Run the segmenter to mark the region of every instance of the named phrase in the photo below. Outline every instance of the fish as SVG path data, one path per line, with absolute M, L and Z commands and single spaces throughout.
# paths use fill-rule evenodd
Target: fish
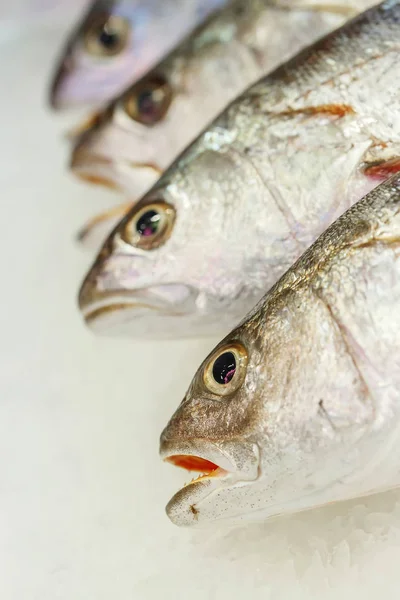
M 134 81 L 142 76 L 199 23 L 206 19 L 208 15 L 225 4 L 226 0 L 94 0 L 80 22 L 70 35 L 63 50 L 51 82 L 49 99 L 51 107 L 55 109 L 92 105 L 99 106 L 115 97 Z
M 298 8 L 291 10 L 269 0 L 235 0 L 212 16 L 148 73 L 81 127 L 73 148 L 70 165 L 73 173 L 82 179 L 105 185 L 137 200 L 154 184 L 164 171 L 195 137 L 233 100 L 254 82 L 309 43 L 343 23 L 347 17 L 339 11 L 334 12 L 331 5 L 327 11 Z M 371 5 L 371 0 L 363 0 L 365 7 Z M 347 8 L 351 11 L 351 2 Z
M 149 338 L 212 336 L 227 333 L 335 219 L 378 184 L 400 169 L 400 1 L 388 0 L 358 16 L 281 66 L 238 98 L 199 136 L 120 222 L 105 242 L 81 286 L 78 303 L 86 322 L 95 332 Z
M 161 435 L 160 454 L 163 460 L 176 466 L 200 473 L 199 477 L 176 493 L 167 506 L 167 515 L 178 526 L 195 526 L 221 520 L 235 523 L 264 520 L 386 490 L 400 485 L 399 453 L 400 443 L 400 176 L 397 172 L 338 218 L 267 293 L 259 303 L 208 356 L 197 371 L 182 402 Z

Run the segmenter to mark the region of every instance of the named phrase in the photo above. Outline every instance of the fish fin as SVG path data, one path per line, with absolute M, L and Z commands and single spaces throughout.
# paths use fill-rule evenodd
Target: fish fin
M 119 220 L 123 218 L 133 205 L 133 202 L 126 202 L 110 209 L 95 216 L 91 219 L 80 229 L 76 235 L 77 241 L 89 249 L 97 248 L 104 239 L 105 235 L 110 232 Z
M 384 181 L 392 175 L 400 172 L 400 157 L 395 157 L 386 160 L 376 161 L 366 164 L 364 168 L 364 173 L 367 177 L 377 181 Z

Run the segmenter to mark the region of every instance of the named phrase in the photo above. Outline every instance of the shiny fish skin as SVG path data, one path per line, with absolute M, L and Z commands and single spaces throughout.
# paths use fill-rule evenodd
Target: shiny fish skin
M 72 170 L 79 176 L 94 181 L 107 182 L 134 199 L 140 198 L 179 154 L 218 113 L 250 85 L 305 46 L 346 21 L 345 15 L 313 10 L 290 10 L 273 5 L 270 0 L 236 0 L 212 17 L 142 79 L 132 86 L 98 115 L 93 124 L 76 142 L 71 161 Z M 152 81 L 165 81 L 172 95 L 172 101 L 161 119 L 148 125 L 130 116 L 127 106 L 152 86 Z M 371 4 L 371 0 L 363 0 L 365 8 Z
M 168 504 L 167 513 L 176 525 L 194 525 L 220 519 L 263 519 L 386 490 L 400 485 L 399 449 L 400 443 L 400 174 L 378 187 L 335 222 L 266 295 L 258 305 L 217 347 L 210 358 L 240 342 L 247 350 L 248 362 L 242 383 L 229 396 L 218 396 L 210 392 L 203 380 L 210 363 L 206 359 L 195 376 L 183 401 L 161 436 L 161 456 L 168 460 L 175 456 L 199 456 L 215 463 L 225 471 L 183 488 Z
M 52 107 L 58 109 L 90 104 L 98 105 L 110 100 L 153 66 L 199 23 L 215 10 L 224 5 L 227 0 L 149 0 L 95 0 L 76 29 L 69 37 L 53 79 L 50 92 L 50 103 Z M 102 20 L 106 21 L 110 16 L 124 19 L 129 27 L 127 42 L 123 49 L 113 56 L 95 55 L 87 50 L 85 43 L 93 27 Z
M 203 335 L 229 331 L 302 253 L 338 216 L 379 183 L 367 168 L 383 160 L 395 171 L 400 152 L 400 3 L 391 1 L 371 9 L 287 63 L 252 88 L 230 106 L 180 157 L 153 188 L 120 223 L 103 247 L 81 289 L 80 306 L 87 321 L 94 329 L 129 335 L 166 336 Z M 135 215 L 154 202 L 165 202 L 177 212 L 165 242 L 150 250 L 138 249 L 126 234 L 135 227 Z

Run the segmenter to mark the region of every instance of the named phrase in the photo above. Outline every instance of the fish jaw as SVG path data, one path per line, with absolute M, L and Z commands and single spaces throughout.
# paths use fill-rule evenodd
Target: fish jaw
M 79 307 L 87 325 L 97 333 L 104 333 L 111 336 L 116 335 L 147 337 L 151 339 L 155 336 L 159 338 L 170 337 L 172 331 L 185 330 L 185 322 L 196 317 L 196 291 L 183 284 L 168 283 L 156 285 L 150 285 L 139 279 L 135 283 L 135 273 L 140 265 L 140 269 L 146 269 L 146 257 L 138 255 L 134 257 L 121 255 L 114 257 L 110 264 L 102 261 L 109 251 L 105 246 L 81 286 L 78 299 Z M 116 279 L 113 273 L 121 271 L 126 267 L 128 270 L 127 275 L 129 286 Z
M 166 284 L 126 290 L 117 289 L 104 293 L 100 292 L 95 295 L 90 290 L 92 284 L 85 282 L 81 288 L 78 301 L 81 313 L 87 325 L 94 333 L 111 337 L 122 337 L 154 340 L 202 337 L 211 337 L 229 331 L 233 323 L 239 320 L 239 315 L 234 318 L 231 311 L 217 310 L 203 311 L 201 292 L 185 284 Z M 92 301 L 87 300 L 88 290 L 92 297 Z
M 126 116 L 118 105 L 111 103 L 106 109 L 94 115 L 76 130 L 76 137 L 70 161 L 70 169 L 77 177 L 95 184 L 105 185 L 139 199 L 157 180 L 162 175 L 164 163 L 163 157 L 158 157 L 156 162 L 154 146 L 146 141 L 146 129 L 138 123 L 134 123 Z
M 196 471 L 203 474 L 187 484 L 176 493 L 169 502 L 166 508 L 167 515 L 173 523 L 179 526 L 194 526 L 229 516 L 228 512 L 240 510 L 240 506 L 234 508 L 223 502 L 234 488 L 241 488 L 244 493 L 248 486 L 253 484 L 259 478 L 259 453 L 257 445 L 248 442 L 230 441 L 228 444 L 195 439 L 182 442 L 172 442 L 168 440 L 165 431 L 161 439 L 160 456 L 164 461 L 185 469 L 189 471 Z M 222 502 L 213 502 L 214 495 L 222 495 Z
M 111 295 L 85 308 L 81 305 L 81 310 L 87 325 L 97 334 L 103 334 L 110 336 L 138 337 L 142 339 L 167 339 L 187 336 L 187 326 L 191 336 L 192 327 L 188 326 L 196 316 L 196 312 L 189 310 L 192 303 L 191 291 L 182 286 L 169 285 L 146 289 L 135 290 L 127 295 Z M 184 296 L 188 301 L 174 304 L 174 300 Z M 170 301 L 165 300 L 167 295 Z
M 100 154 L 95 154 L 81 146 L 77 146 L 73 153 L 71 158 L 70 167 L 75 176 L 82 180 L 91 184 L 103 186 L 119 192 L 128 194 L 136 200 L 146 193 L 157 180 L 162 171 L 155 165 L 143 163 L 131 163 L 126 160 L 114 160 Z

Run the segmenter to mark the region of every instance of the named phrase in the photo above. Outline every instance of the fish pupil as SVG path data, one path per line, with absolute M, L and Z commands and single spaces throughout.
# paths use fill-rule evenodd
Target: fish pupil
M 157 116 L 158 103 L 158 99 L 157 95 L 154 90 L 144 90 L 140 95 L 138 99 L 138 107 L 141 115 L 149 119 L 151 119 Z
M 102 46 L 108 50 L 114 50 L 119 44 L 119 37 L 118 33 L 114 30 L 107 24 L 105 24 L 99 33 L 99 40 Z
M 215 361 L 213 367 L 213 371 L 212 371 L 214 380 L 219 384 L 223 385 L 227 385 L 232 379 L 236 371 L 236 360 L 234 354 L 231 352 L 225 352 L 218 357 Z
M 161 217 L 159 213 L 153 210 L 149 210 L 141 216 L 137 222 L 136 227 L 137 232 L 142 236 L 147 237 L 154 235 L 157 231 L 159 226 Z

